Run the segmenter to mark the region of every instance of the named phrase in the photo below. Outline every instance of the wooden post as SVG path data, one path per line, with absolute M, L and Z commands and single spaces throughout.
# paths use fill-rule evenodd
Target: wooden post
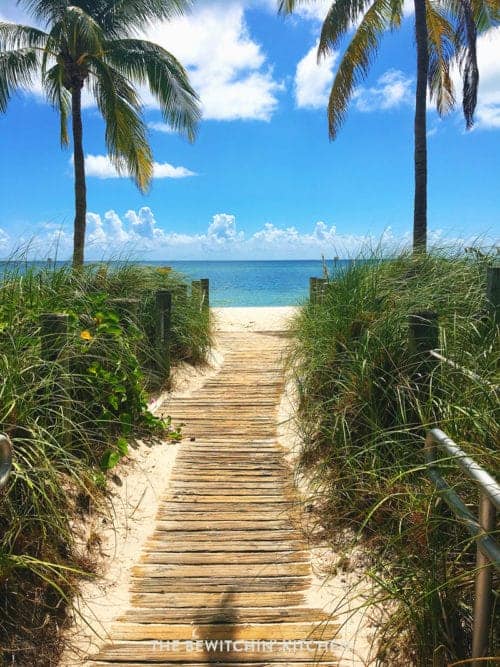
M 414 376 L 421 390 L 427 392 L 430 386 L 431 374 L 436 362 L 436 360 L 430 355 L 430 351 L 439 347 L 439 329 L 438 314 L 433 311 L 421 311 L 410 315 L 409 320 L 409 353 L 413 359 L 414 367 Z
M 490 311 L 494 321 L 496 323 L 500 322 L 500 265 L 489 266 L 487 272 L 487 291 L 486 295 Z
M 60 356 L 61 352 L 67 343 L 69 318 L 68 314 L 45 313 L 40 316 L 41 356 L 43 360 L 51 362 L 59 361 L 63 361 L 64 365 L 67 365 L 67 360 Z
M 157 291 L 155 296 L 156 302 L 156 338 L 158 354 L 168 379 L 170 374 L 170 337 L 171 321 L 172 295 L 170 291 L 162 289 Z
M 209 279 L 206 278 L 199 281 L 200 285 L 201 294 L 202 302 L 202 306 L 207 309 L 208 309 L 210 305 L 209 288 Z
M 321 303 L 323 300 L 324 293 L 327 283 L 328 285 L 328 278 L 323 278 L 311 277 L 310 280 L 309 299 L 312 304 Z
M 312 304 L 316 303 L 316 299 L 317 293 L 316 288 L 317 278 L 315 277 L 310 277 L 309 282 L 309 299 Z
M 70 359 L 64 352 L 68 339 L 69 316 L 66 314 L 46 313 L 40 315 L 41 358 L 45 361 L 52 363 L 57 362 L 63 371 L 56 379 L 65 397 L 60 403 L 62 421 L 61 426 L 63 439 L 66 446 L 70 446 L 72 439 L 71 412 L 72 414 L 71 391 L 72 385 L 70 371 Z
M 182 283 L 175 287 L 175 289 L 174 296 L 178 299 L 183 302 L 187 301 L 187 292 L 188 288 L 187 284 L 183 283 Z
M 323 302 L 327 285 L 328 283 L 328 279 L 326 278 L 318 278 L 316 282 L 317 301 L 321 303 Z
M 131 321 L 135 323 L 137 322 L 138 314 L 139 303 L 139 299 L 127 298 L 116 298 L 111 300 L 111 306 L 115 308 L 119 315 L 122 321 Z

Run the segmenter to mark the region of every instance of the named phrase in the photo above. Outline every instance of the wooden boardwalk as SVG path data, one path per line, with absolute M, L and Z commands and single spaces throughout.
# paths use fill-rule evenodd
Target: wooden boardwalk
M 296 507 L 291 473 L 284 462 L 283 452 L 277 441 L 277 410 L 284 383 L 279 362 L 285 339 L 277 333 L 223 333 L 220 340 L 226 352 L 222 369 L 191 398 L 177 398 L 164 409 L 176 422 L 184 421 L 183 436 L 169 487 L 160 505 L 155 532 L 151 536 L 139 563 L 133 571 L 131 606 L 115 623 L 109 640 L 90 664 L 95 667 L 116 664 L 126 667 L 155 664 L 166 667 L 210 665 L 267 667 L 337 665 L 331 643 L 338 629 L 322 611 L 308 607 L 304 595 L 310 584 L 311 571 L 307 549 L 294 516 Z

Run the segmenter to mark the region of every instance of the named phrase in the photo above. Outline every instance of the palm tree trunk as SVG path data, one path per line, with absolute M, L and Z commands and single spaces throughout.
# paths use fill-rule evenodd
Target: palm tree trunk
M 414 0 L 417 55 L 417 77 L 414 134 L 414 151 L 415 187 L 414 209 L 413 248 L 414 253 L 426 252 L 427 236 L 427 141 L 426 118 L 427 96 L 427 85 L 429 61 L 428 50 L 428 32 L 427 28 L 425 0 Z
M 73 267 L 78 268 L 83 265 L 86 222 L 86 211 L 87 207 L 86 194 L 85 167 L 83 145 L 83 129 L 81 113 L 81 86 L 75 86 L 72 90 L 72 125 L 73 135 L 74 157 L 75 199 L 74 238 L 73 263 Z

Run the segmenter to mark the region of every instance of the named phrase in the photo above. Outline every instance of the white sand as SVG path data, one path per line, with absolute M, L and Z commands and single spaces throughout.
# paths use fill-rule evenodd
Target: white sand
M 227 308 L 213 308 L 212 311 L 216 320 L 218 331 L 279 331 L 285 329 L 288 321 L 297 311 L 297 307 L 229 307 Z

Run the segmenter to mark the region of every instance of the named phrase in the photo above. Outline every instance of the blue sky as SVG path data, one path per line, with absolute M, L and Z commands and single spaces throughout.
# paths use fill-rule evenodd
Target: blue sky
M 88 258 L 94 259 L 122 254 L 147 259 L 318 258 L 322 255 L 354 256 L 360 248 L 383 238 L 388 245 L 403 245 L 411 236 L 413 191 L 412 146 L 414 75 L 415 62 L 411 10 L 400 32 L 387 35 L 368 81 L 357 90 L 345 125 L 335 143 L 328 142 L 325 103 L 341 51 L 317 67 L 314 49 L 327 2 L 305 4 L 299 15 L 285 19 L 277 16 L 274 0 L 199 0 L 190 16 L 148 29 L 147 36 L 172 51 L 187 66 L 202 100 L 204 116 L 197 141 L 192 145 L 166 129 L 151 97 L 144 91 L 143 98 L 156 165 L 152 188 L 142 196 L 128 178 L 118 178 L 105 156 L 103 124 L 88 95 L 84 115 L 88 181 Z M 500 86 L 500 28 L 480 38 L 479 52 L 481 83 L 476 129 L 466 133 L 458 110 L 440 121 L 434 111 L 429 111 L 429 224 L 433 243 L 455 240 L 468 242 L 474 238 L 498 239 L 500 235 Z M 0 121 L 0 257 L 30 240 L 34 256 L 54 255 L 57 242 L 61 259 L 70 255 L 73 202 L 71 151 L 59 149 L 57 116 L 42 98 L 38 83 L 33 89 L 17 95 Z M 29 21 L 11 0 L 0 1 L 0 16 L 7 20 Z

